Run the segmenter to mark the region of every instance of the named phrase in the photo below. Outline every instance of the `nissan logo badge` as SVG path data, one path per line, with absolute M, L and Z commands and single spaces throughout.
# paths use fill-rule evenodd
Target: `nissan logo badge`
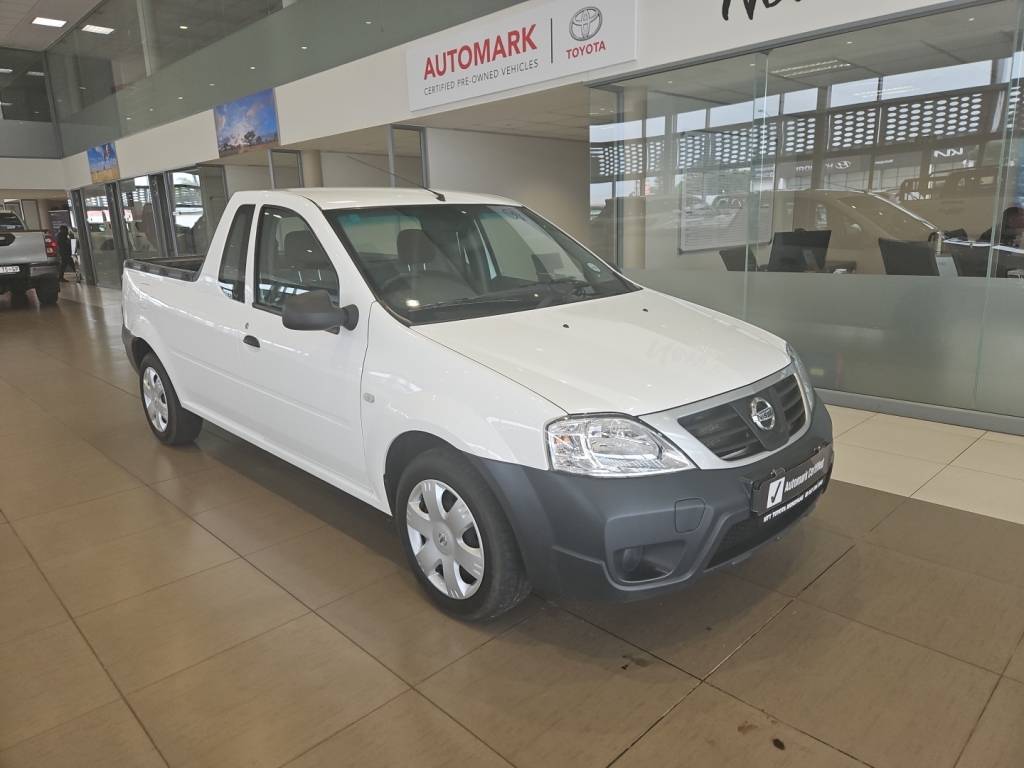
M 774 428 L 776 421 L 775 411 L 770 403 L 762 397 L 755 397 L 750 404 L 750 409 L 751 417 L 755 424 L 761 429 L 765 431 L 770 431 Z
M 589 40 L 597 35 L 602 25 L 603 17 L 602 13 L 597 7 L 585 7 L 575 13 L 572 18 L 570 24 L 570 34 L 576 40 L 581 42 Z

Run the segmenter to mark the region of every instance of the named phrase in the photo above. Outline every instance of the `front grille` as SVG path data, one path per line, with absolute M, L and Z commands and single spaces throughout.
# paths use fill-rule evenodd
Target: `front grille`
M 679 418 L 678 423 L 719 458 L 728 461 L 734 461 L 759 454 L 769 449 L 742 414 L 750 409 L 751 395 L 732 402 Z M 789 437 L 796 435 L 806 423 L 806 415 L 799 382 L 795 375 L 791 375 L 759 393 L 778 404 L 781 411 L 776 417 L 783 420 Z
M 727 404 L 681 418 L 677 422 L 718 457 L 727 460 L 735 460 L 760 453 L 763 449 L 762 445 L 751 429 L 731 404 Z
M 792 523 L 801 517 L 816 500 L 827 486 L 827 478 L 822 490 L 766 523 L 759 517 L 751 513 L 750 517 L 731 526 L 721 540 L 707 566 L 709 569 L 740 556 L 778 535 Z
M 806 420 L 804 404 L 802 399 L 801 388 L 795 375 L 791 375 L 774 386 L 782 405 L 789 428 L 789 436 L 793 436 L 802 428 Z

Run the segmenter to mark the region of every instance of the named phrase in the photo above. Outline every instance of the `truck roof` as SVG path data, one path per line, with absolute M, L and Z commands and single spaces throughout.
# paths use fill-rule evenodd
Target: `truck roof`
M 500 205 L 519 204 L 506 198 L 456 191 L 436 190 L 445 196 L 445 203 L 440 202 L 431 192 L 422 189 L 408 188 L 372 187 L 322 188 L 317 187 L 282 190 L 307 198 L 323 209 L 442 204 L 496 204 Z

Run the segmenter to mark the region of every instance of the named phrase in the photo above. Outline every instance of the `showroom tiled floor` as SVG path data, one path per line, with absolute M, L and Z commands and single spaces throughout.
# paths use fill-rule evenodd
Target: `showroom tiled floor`
M 0 766 L 448 766 L 837 766 L 997 768 L 1024 765 L 1024 439 L 835 408 L 836 478 L 817 510 L 782 540 L 744 563 L 668 597 L 619 607 L 536 595 L 493 624 L 465 626 L 433 610 L 404 566 L 391 523 L 361 504 L 218 430 L 205 430 L 195 446 L 166 449 L 150 437 L 136 396 L 136 380 L 120 345 L 117 293 L 70 287 L 56 308 L 16 307 L 0 297 Z

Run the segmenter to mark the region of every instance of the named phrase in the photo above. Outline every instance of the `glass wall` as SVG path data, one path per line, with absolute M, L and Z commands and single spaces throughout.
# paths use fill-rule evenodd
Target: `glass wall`
M 105 0 L 75 29 L 46 52 L 54 97 L 54 107 L 66 156 L 105 142 L 208 109 L 232 100 L 352 61 L 516 4 L 519 0 L 477 0 L 473 3 L 445 0 L 416 4 L 401 0 L 212 0 L 202 3 L 185 0 Z M 85 32 L 85 25 L 109 32 Z
M 1007 0 L 612 84 L 592 91 L 591 172 L 592 245 L 638 281 L 742 318 L 788 338 L 801 353 L 818 387 L 1024 417 L 1024 401 L 1012 396 L 1024 374 L 1024 179 L 1016 176 L 1024 148 L 1020 140 L 1020 9 L 1017 0 Z
M 58 157 L 59 153 L 52 121 L 47 90 L 47 77 L 42 53 L 0 47 L 0 156 L 13 157 Z
M 115 230 L 116 216 L 110 194 L 115 184 L 88 186 L 81 191 L 88 235 L 86 242 L 90 255 L 96 284 L 110 287 L 119 287 L 123 260 L 119 247 L 119 242 Z

